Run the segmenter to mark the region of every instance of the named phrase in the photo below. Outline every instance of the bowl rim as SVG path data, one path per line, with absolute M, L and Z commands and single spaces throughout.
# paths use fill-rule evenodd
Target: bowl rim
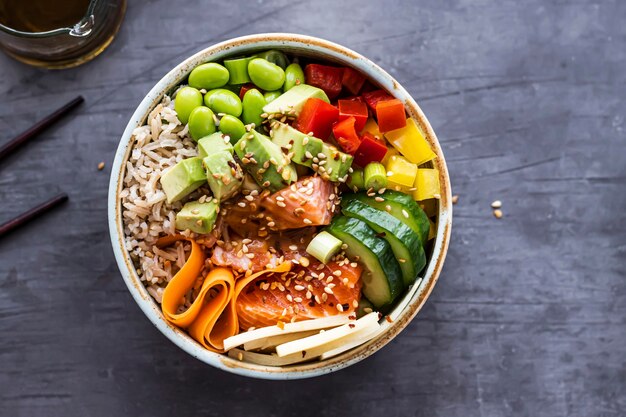
M 413 98 L 395 79 L 375 63 L 348 48 L 320 38 L 305 35 L 286 33 L 262 33 L 229 39 L 203 49 L 182 61 L 158 81 L 138 105 L 128 123 L 120 140 L 112 166 L 108 194 L 108 222 L 111 241 L 118 268 L 134 300 L 152 323 L 171 341 L 190 355 L 216 368 L 236 374 L 256 378 L 282 380 L 306 378 L 327 374 L 354 364 L 373 354 L 399 334 L 417 314 L 432 291 L 442 270 L 450 239 L 452 219 L 451 187 L 443 152 L 429 121 Z M 204 62 L 220 59 L 228 55 L 272 48 L 308 53 L 358 69 L 403 102 L 408 112 L 420 126 L 437 157 L 434 163 L 439 172 L 441 195 L 439 202 L 438 225 L 433 250 L 423 278 L 417 287 L 411 288 L 389 315 L 393 321 L 383 321 L 379 334 L 373 339 L 340 355 L 326 360 L 284 367 L 274 367 L 262 366 L 236 360 L 225 355 L 207 350 L 184 332 L 166 321 L 157 303 L 153 300 L 140 280 L 125 245 L 119 193 L 122 189 L 125 165 L 132 149 L 132 133 L 135 128 L 142 125 L 152 109 L 161 101 L 162 97 L 182 81 L 194 67 Z

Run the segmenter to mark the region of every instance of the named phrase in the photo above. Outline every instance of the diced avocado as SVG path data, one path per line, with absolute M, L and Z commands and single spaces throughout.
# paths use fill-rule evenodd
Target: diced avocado
M 211 201 L 202 203 L 198 201 L 189 202 L 185 204 L 181 210 L 177 213 L 175 225 L 176 229 L 181 230 L 185 230 L 189 229 L 193 232 L 201 234 L 207 234 L 211 232 L 214 226 L 218 211 L 218 204 L 213 199 Z
M 242 163 L 244 168 L 255 180 L 260 185 L 265 188 L 269 188 L 273 193 L 298 180 L 295 167 L 282 152 L 279 146 L 271 141 L 270 138 L 252 129 L 248 134 L 244 135 L 240 141 L 235 145 L 235 151 Z
M 160 181 L 167 198 L 167 202 L 170 203 L 180 200 L 198 188 L 206 182 L 206 178 L 201 159 L 197 157 L 192 157 L 181 161 L 171 168 L 166 171 L 161 177 Z
M 241 168 L 235 161 L 232 155 L 226 151 L 219 151 L 221 152 L 213 153 L 203 159 L 203 163 L 207 173 L 207 181 L 213 193 L 214 198 L 220 201 L 227 199 L 235 195 L 240 188 L 243 182 L 243 172 Z
M 312 158 L 316 156 L 322 151 L 323 141 L 317 138 L 305 134 L 297 130 L 286 124 L 277 121 L 272 124 L 272 141 L 281 147 L 283 153 L 292 154 L 291 161 L 297 164 L 311 167 L 313 162 Z
M 204 158 L 209 155 L 217 152 L 224 151 L 228 151 L 232 156 L 233 152 L 233 147 L 229 140 L 229 137 L 224 135 L 222 132 L 218 131 L 208 136 L 201 138 L 198 142 L 198 153 L 200 158 Z
M 337 182 L 345 182 L 353 161 L 353 156 L 340 151 L 335 147 L 326 143 L 323 143 L 321 153 L 325 155 L 325 158 L 320 159 L 320 164 L 322 160 L 327 161 L 317 168 L 318 173 L 327 180 Z
M 330 102 L 325 92 L 319 88 L 309 85 L 301 84 L 293 87 L 263 107 L 263 111 L 268 114 L 283 113 L 294 109 L 296 117 L 300 113 L 306 101 L 310 98 L 318 98 L 330 104 Z

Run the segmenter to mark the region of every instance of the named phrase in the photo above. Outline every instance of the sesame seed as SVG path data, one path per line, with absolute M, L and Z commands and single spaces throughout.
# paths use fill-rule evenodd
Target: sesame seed
M 295 297 L 294 300 L 296 303 L 300 303 L 304 300 L 300 297 Z
M 299 284 L 298 284 L 294 286 L 294 289 L 297 291 L 302 291 L 306 288 L 305 287 Z
M 308 151 L 305 152 L 305 157 L 308 159 L 312 159 L 313 157 L 313 155 Z
M 452 195 L 452 202 L 453 204 L 457 204 L 459 199 L 459 196 L 458 195 L 454 195 L 453 197 Z
M 346 285 L 349 283 L 349 279 L 347 278 L 343 278 L 342 281 L 343 284 Z
M 303 221 L 305 224 L 312 224 L 312 221 L 307 218 L 304 218 Z
M 368 307 L 366 307 L 362 310 L 366 313 L 368 313 L 368 314 L 373 312 L 373 309 Z
M 333 273 L 333 275 L 337 276 L 341 276 L 342 275 L 342 271 L 340 270 L 335 270 Z
M 310 262 L 308 258 L 306 257 L 301 257 L 299 261 L 302 266 L 307 267 L 310 265 Z
M 254 199 L 255 198 L 251 195 L 248 195 L 244 197 L 245 199 L 249 201 L 253 201 Z
M 337 304 L 336 307 L 339 312 L 343 312 L 344 310 L 343 311 L 343 306 L 341 304 Z
M 386 204 L 385 209 L 387 212 L 391 212 L 391 207 L 390 205 L 387 205 Z
M 105 162 L 100 162 L 97 167 L 98 169 L 99 170 L 103 170 L 105 166 Z
M 281 316 L 286 316 L 287 312 L 287 310 L 285 307 L 284 310 L 282 312 Z
M 384 198 L 377 196 L 376 198 L 375 196 L 375 201 L 378 202 L 383 202 L 385 201 Z
M 238 206 L 244 208 L 246 207 L 246 203 L 244 202 L 240 202 L 239 201 Z
M 303 146 L 304 145 L 307 145 L 309 141 L 309 137 L 307 136 L 305 136 L 302 141 Z
M 406 259 L 402 258 L 398 258 L 398 261 L 401 263 L 405 263 L 406 261 Z
M 254 253 L 247 253 L 246 256 L 247 257 L 250 259 L 252 259 L 256 256 L 255 255 Z
M 305 295 L 306 299 L 310 299 L 312 298 L 312 294 L 311 291 L 307 291 Z
M 322 301 L 325 302 L 328 300 L 328 294 L 326 293 L 322 293 Z
M 288 293 L 286 297 L 289 302 L 293 302 L 293 297 L 289 294 Z
M 498 209 L 496 209 L 493 211 L 493 215 L 497 218 L 499 219 L 503 217 L 503 213 L 502 210 Z
M 297 245 L 290 245 L 289 248 L 290 250 L 295 251 L 298 249 Z
M 379 195 L 380 194 L 384 194 L 384 193 L 386 190 L 386 188 L 382 188 L 378 190 Z
M 409 216 L 408 212 L 404 209 L 402 209 L 402 213 L 405 218 L 409 218 Z
M 333 293 L 332 289 L 328 286 L 324 287 L 324 289 L 325 293 L 329 294 L 333 294 Z
M 344 250 L 346 250 L 348 247 L 348 245 L 344 243 L 341 245 L 341 249 Z
M 267 223 L 268 228 L 269 227 L 273 227 L 275 226 L 275 222 L 271 221 Z
M 314 300 L 315 298 L 315 300 L 318 304 L 322 304 L 322 303 L 319 296 L 315 295 Z
M 502 202 L 500 200 L 496 200 L 491 203 L 491 207 L 495 209 L 498 209 L 502 207 Z

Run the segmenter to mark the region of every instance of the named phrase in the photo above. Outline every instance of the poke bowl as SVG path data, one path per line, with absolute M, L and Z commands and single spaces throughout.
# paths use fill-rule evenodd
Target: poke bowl
M 450 236 L 452 215 L 450 183 L 444 157 L 434 131 L 418 105 L 397 81 L 370 60 L 340 45 L 309 36 L 279 33 L 244 36 L 213 45 L 184 60 L 162 78 L 140 103 L 126 127 L 115 156 L 109 186 L 108 213 L 112 245 L 121 274 L 140 309 L 165 336 L 189 354 L 214 367 L 245 376 L 269 379 L 295 379 L 321 375 L 352 365 L 377 351 L 406 327 L 428 298 L 442 270 Z

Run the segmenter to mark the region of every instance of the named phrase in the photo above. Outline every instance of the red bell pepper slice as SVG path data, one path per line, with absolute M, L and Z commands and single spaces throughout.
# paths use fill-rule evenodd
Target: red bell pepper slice
M 376 112 L 379 130 L 383 133 L 404 127 L 406 124 L 406 117 L 403 102 L 397 99 L 391 99 L 393 100 L 379 101 L 376 107 Z
M 358 133 L 362 130 L 366 123 L 369 116 L 367 105 L 363 101 L 355 100 L 338 100 L 339 114 L 339 121 L 344 120 L 351 116 L 355 118 L 355 129 Z
M 239 92 L 239 96 L 242 101 L 246 92 L 252 89 L 259 89 L 252 83 L 247 83 L 243 85 L 242 85 Z
M 355 95 L 358 94 L 366 80 L 365 76 L 359 72 L 349 67 L 345 67 L 343 71 L 342 80 L 342 84 L 350 93 Z
M 334 123 L 338 122 L 339 114 L 339 110 L 335 107 L 318 98 L 309 98 L 306 102 L 300 114 L 294 123 L 294 127 L 300 131 L 306 134 L 313 132 L 313 136 L 326 141 L 329 137 Z
M 354 156 L 354 162 L 359 166 L 363 167 L 372 162 L 379 162 L 383 160 L 388 150 L 383 141 L 377 139 L 370 132 L 365 132 L 361 138 L 361 142 Z
M 305 67 L 305 79 L 307 84 L 317 87 L 323 90 L 331 100 L 340 94 L 342 87 L 342 80 L 343 68 L 334 67 L 317 64 L 310 64 Z
M 335 124 L 332 129 L 336 140 L 340 147 L 347 153 L 354 154 L 360 145 L 360 140 L 355 129 L 355 117 L 348 117 L 348 118 Z
M 370 92 L 364 93 L 362 95 L 369 108 L 374 112 L 378 103 L 379 102 L 393 99 L 394 98 L 384 90 L 380 89 L 376 90 Z

